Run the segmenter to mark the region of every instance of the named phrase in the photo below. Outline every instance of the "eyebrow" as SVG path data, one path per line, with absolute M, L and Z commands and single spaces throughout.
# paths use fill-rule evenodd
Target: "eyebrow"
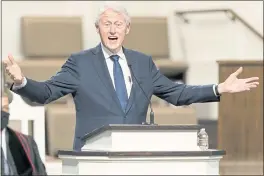
M 104 23 L 113 23 L 112 21 L 107 20 L 105 21 L 101 21 Z M 115 21 L 114 23 L 124 23 L 123 21 Z

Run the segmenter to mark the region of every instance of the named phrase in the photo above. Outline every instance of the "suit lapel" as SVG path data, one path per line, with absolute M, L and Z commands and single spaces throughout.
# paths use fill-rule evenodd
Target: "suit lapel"
M 121 110 L 122 108 L 118 98 L 112 82 L 108 69 L 106 63 L 101 47 L 100 43 L 99 45 L 92 50 L 93 52 L 96 56 L 93 60 L 94 66 L 101 80 L 105 86 L 106 89 L 109 93 L 114 101 L 119 107 Z
M 134 99 L 135 99 L 136 91 L 137 82 L 136 82 L 135 78 L 137 71 L 137 65 L 135 63 L 135 58 L 132 57 L 131 52 L 123 47 L 123 50 L 126 57 L 127 61 L 130 71 L 133 83 L 130 94 L 126 108 L 126 112 L 125 113 L 127 114 L 132 106 Z

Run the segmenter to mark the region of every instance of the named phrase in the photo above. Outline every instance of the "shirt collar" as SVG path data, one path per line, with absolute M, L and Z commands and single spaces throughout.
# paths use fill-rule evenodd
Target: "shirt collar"
M 101 43 L 101 46 L 103 54 L 105 58 L 106 59 L 110 59 L 110 56 L 115 55 L 110 51 Z M 121 58 L 119 59 L 125 59 L 125 57 L 122 47 L 120 50 L 116 55 L 117 55 Z

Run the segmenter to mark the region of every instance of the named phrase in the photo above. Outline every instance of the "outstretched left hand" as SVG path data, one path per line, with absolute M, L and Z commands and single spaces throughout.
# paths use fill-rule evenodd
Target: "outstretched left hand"
M 238 79 L 237 76 L 241 73 L 242 73 L 243 68 L 241 66 L 237 71 L 231 74 L 224 82 L 219 84 L 218 87 L 218 91 L 220 94 L 225 93 L 235 93 L 239 92 L 248 91 L 252 88 L 256 88 L 259 84 L 258 80 L 260 79 L 257 77 L 253 77 L 242 79 Z

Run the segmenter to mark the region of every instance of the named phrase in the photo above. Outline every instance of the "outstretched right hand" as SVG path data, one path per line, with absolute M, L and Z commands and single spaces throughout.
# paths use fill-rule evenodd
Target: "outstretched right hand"
M 21 70 L 19 66 L 15 61 L 12 55 L 11 56 L 9 53 L 8 58 L 3 61 L 5 68 L 6 73 L 7 73 L 14 82 L 15 85 L 21 85 L 23 82 L 24 77 Z

